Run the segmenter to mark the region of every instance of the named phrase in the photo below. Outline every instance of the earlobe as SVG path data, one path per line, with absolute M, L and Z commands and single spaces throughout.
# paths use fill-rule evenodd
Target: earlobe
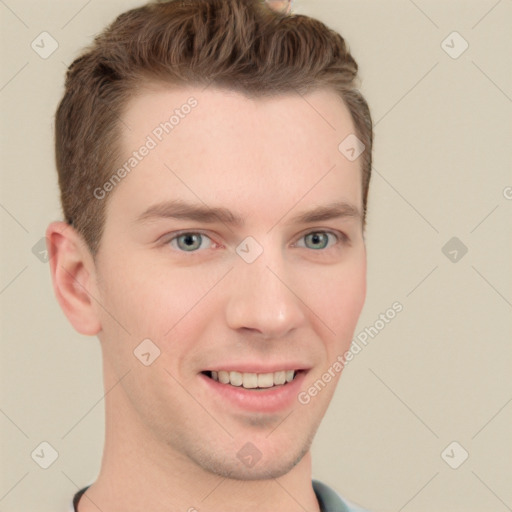
M 63 222 L 53 222 L 47 227 L 46 236 L 51 275 L 54 291 L 58 301 L 65 315 L 73 326 L 79 333 L 87 335 L 96 335 L 102 329 L 95 301 L 94 292 L 95 288 L 94 283 L 95 276 L 93 259 L 82 237 L 69 225 Z

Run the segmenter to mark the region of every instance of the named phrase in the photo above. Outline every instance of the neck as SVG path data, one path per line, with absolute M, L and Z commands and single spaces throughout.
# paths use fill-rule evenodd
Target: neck
M 107 394 L 105 442 L 100 473 L 96 481 L 81 498 L 78 508 L 79 512 L 144 512 L 157 509 L 162 512 L 258 512 L 279 510 L 285 512 L 319 512 L 319 505 L 312 487 L 311 472 L 311 456 L 309 451 L 288 473 L 277 479 L 257 480 L 236 480 L 217 475 L 202 468 L 180 452 L 154 438 L 123 405 L 121 390 Z

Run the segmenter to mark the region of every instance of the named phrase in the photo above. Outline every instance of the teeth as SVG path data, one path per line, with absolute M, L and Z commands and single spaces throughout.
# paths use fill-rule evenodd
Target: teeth
M 211 371 L 211 377 L 218 382 L 248 389 L 263 388 L 270 388 L 274 386 L 279 386 L 292 381 L 297 373 L 293 370 L 285 370 L 272 373 L 264 373 L 260 374 L 252 373 L 245 373 L 234 371 L 229 372 L 225 371 Z
M 227 372 L 223 371 L 219 371 L 218 374 L 218 381 L 224 384 L 228 384 L 230 381 L 230 374 Z
M 278 371 L 274 373 L 274 384 L 277 385 L 281 385 L 285 383 L 286 381 L 286 372 L 284 371 Z
M 260 388 L 268 388 L 273 386 L 274 384 L 274 377 L 273 373 L 268 373 L 266 374 L 259 374 L 257 377 L 257 381 L 259 389 Z
M 258 387 L 258 378 L 257 374 L 253 373 L 244 373 L 243 376 L 243 387 L 248 389 L 252 389 Z
M 243 378 L 241 373 L 233 371 L 232 370 L 229 374 L 230 379 L 230 383 L 235 386 L 241 386 L 243 382 Z

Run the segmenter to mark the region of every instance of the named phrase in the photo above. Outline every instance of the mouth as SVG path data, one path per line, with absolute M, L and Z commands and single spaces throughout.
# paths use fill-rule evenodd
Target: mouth
M 298 362 L 292 363 L 265 365 L 254 363 L 245 363 L 225 365 L 219 364 L 218 369 L 214 366 L 199 373 L 199 381 L 206 396 L 213 400 L 213 407 L 218 407 L 220 413 L 235 412 L 240 410 L 250 413 L 283 414 L 296 404 L 298 394 L 305 384 L 306 376 L 311 369 Z
M 215 371 L 205 371 L 201 373 L 211 379 L 217 382 L 237 388 L 241 388 L 253 391 L 261 391 L 279 388 L 286 386 L 297 378 L 305 370 L 283 370 L 267 373 L 253 373 L 237 371 L 232 371 L 219 370 Z

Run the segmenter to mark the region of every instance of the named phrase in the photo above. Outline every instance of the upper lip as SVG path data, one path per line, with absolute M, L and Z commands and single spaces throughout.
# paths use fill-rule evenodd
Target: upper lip
M 212 365 L 202 370 L 203 372 L 210 371 L 228 371 L 226 372 L 234 371 L 242 373 L 255 373 L 259 374 L 272 373 L 285 370 L 293 370 L 297 371 L 302 370 L 309 370 L 310 366 L 300 362 L 294 363 L 287 362 L 268 364 L 244 363 L 220 363 L 217 365 Z

